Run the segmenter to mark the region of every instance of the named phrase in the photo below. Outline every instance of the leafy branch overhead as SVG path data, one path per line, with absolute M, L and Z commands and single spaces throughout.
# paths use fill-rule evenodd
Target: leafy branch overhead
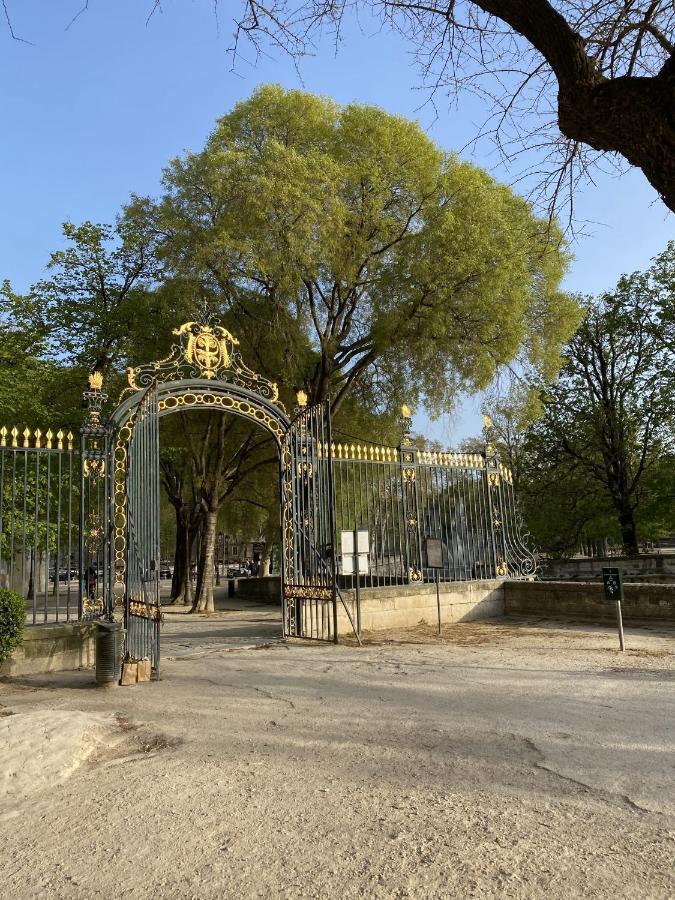
M 491 136 L 509 163 L 534 150 L 534 162 L 529 171 L 553 210 L 564 199 L 571 200 L 575 181 L 605 154 L 617 155 L 641 170 L 669 208 L 675 211 L 675 121 L 672 114 L 675 85 L 675 7 L 670 0 L 549 0 L 353 0 L 276 0 L 270 5 L 253 0 L 246 0 L 236 23 L 235 51 L 244 37 L 261 53 L 269 44 L 297 57 L 317 50 L 318 38 L 330 28 L 339 44 L 344 17 L 366 9 L 410 42 L 426 84 L 434 90 L 479 94 L 493 111 L 479 136 Z

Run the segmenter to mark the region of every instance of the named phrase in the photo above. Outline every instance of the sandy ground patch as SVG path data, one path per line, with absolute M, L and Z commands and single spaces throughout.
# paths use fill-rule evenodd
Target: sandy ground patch
M 65 780 L 22 799 L 0 846 L 4 891 L 14 898 L 408 897 L 600 897 L 663 898 L 675 896 L 675 631 L 656 627 L 628 630 L 629 654 L 618 654 L 613 629 L 528 621 L 452 626 L 439 642 L 423 630 L 379 635 L 363 648 L 278 641 L 273 611 L 232 609 L 210 619 L 178 618 L 166 624 L 162 682 L 104 691 L 91 687 L 92 675 L 86 672 L 0 685 L 0 703 L 15 716 L 63 712 L 81 727 L 87 718 L 115 715 L 115 746 L 89 754 Z
M 115 715 L 89 713 L 73 710 L 60 710 L 47 708 L 15 714 L 5 715 L 0 718 L 0 796 L 9 808 L 37 793 L 41 793 L 50 787 L 64 782 L 98 749 L 116 744 Z

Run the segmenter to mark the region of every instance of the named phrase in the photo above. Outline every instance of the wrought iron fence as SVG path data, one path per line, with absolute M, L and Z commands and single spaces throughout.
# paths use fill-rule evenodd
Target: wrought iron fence
M 105 564 L 105 536 L 103 532 L 103 508 L 108 501 L 104 450 L 94 454 L 83 446 L 82 439 L 76 444 L 73 432 L 8 428 L 0 427 L 0 586 L 12 589 L 26 597 L 27 624 L 36 625 L 93 619 L 103 615 L 104 580 L 107 576 Z
M 81 578 L 80 529 L 81 464 L 79 450 L 75 449 L 73 432 L 29 430 L 8 429 L 4 426 L 0 431 L 0 584 L 18 592 L 26 598 L 27 619 L 30 624 L 77 620 L 82 617 L 84 592 Z
M 331 442 L 323 420 L 314 429 L 293 431 L 282 451 L 283 489 L 287 492 L 284 524 L 287 534 L 285 617 L 293 626 L 288 633 L 334 635 L 334 600 L 344 604 L 340 588 L 371 587 L 434 581 L 469 581 L 496 577 L 525 578 L 536 574 L 537 563 L 520 520 L 511 475 L 488 443 L 481 454 L 422 451 L 405 438 L 399 448 Z M 103 604 L 106 593 L 111 599 L 120 532 L 126 525 L 114 519 L 114 534 L 104 534 L 105 510 L 112 510 L 111 465 L 126 467 L 112 455 L 108 428 L 93 420 L 84 427 L 77 447 L 72 433 L 0 428 L 0 586 L 8 586 L 25 596 L 28 624 L 74 621 L 112 614 Z M 352 619 L 358 620 L 358 605 L 346 610 Z M 333 570 L 337 575 L 336 595 L 331 584 Z
M 408 443 L 394 449 L 374 444 L 333 444 L 322 448 L 323 455 L 332 455 L 334 468 L 338 570 L 339 584 L 344 587 L 370 587 L 432 581 L 468 581 L 499 577 L 524 578 L 536 574 L 536 557 L 527 545 L 514 494 L 512 476 L 488 446 L 483 454 L 423 451 Z M 433 542 L 433 559 L 429 551 Z

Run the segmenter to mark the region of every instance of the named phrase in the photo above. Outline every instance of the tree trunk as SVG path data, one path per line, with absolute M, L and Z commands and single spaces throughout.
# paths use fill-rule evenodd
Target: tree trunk
M 185 545 L 187 537 L 178 509 L 176 509 L 176 541 L 174 555 L 174 566 L 172 578 L 171 593 L 171 600 L 174 602 L 180 602 L 184 594 L 185 568 Z
M 204 518 L 201 539 L 201 551 L 198 571 L 196 591 L 192 606 L 191 612 L 215 612 L 213 589 L 214 585 L 214 574 L 216 535 L 218 511 L 208 510 Z
M 628 556 L 638 556 L 638 546 L 637 535 L 634 512 L 631 506 L 627 504 L 622 504 L 618 509 L 618 516 L 621 530 L 624 553 Z
M 657 74 L 650 77 L 637 76 L 605 77 L 598 72 L 595 60 L 588 55 L 583 39 L 549 0 L 473 0 L 482 10 L 506 22 L 533 45 L 549 63 L 558 81 L 558 123 L 562 134 L 571 140 L 584 143 L 597 150 L 622 154 L 632 165 L 639 167 L 670 209 L 675 211 L 675 118 L 672 113 L 675 87 L 675 55 L 671 54 Z
M 260 561 L 259 564 L 258 577 L 262 578 L 269 576 L 270 568 L 270 563 L 271 561 L 269 555 L 265 555 Z
M 172 601 L 177 605 L 191 605 L 193 600 L 192 591 L 192 583 L 190 575 L 192 551 L 195 538 L 195 532 L 186 518 L 180 511 L 176 508 L 176 547 L 174 557 L 174 568 L 171 593 Z
M 190 517 L 188 509 L 184 506 L 180 508 L 176 507 L 176 549 L 174 555 L 173 577 L 171 583 L 171 592 L 172 602 L 180 606 L 191 606 L 193 601 L 191 572 L 192 564 L 192 554 L 198 530 L 198 521 Z
M 600 151 L 619 152 L 634 166 L 639 167 L 670 209 L 675 211 L 675 120 L 672 114 L 673 99 L 675 88 L 675 64 L 671 63 L 655 78 L 624 77 L 593 83 L 582 89 L 576 84 L 559 92 L 559 123 L 562 133 L 571 139 L 583 142 Z

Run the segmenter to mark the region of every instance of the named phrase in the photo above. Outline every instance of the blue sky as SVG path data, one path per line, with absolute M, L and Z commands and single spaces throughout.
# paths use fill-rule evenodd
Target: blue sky
M 68 23 L 84 0 L 6 0 L 15 32 L 33 45 L 15 42 L 0 26 L 0 278 L 8 278 L 21 291 L 42 276 L 50 251 L 60 245 L 60 226 L 64 220 L 110 222 L 130 193 L 156 193 L 164 163 L 186 149 L 200 149 L 217 118 L 263 83 L 274 82 L 332 96 L 340 102 L 358 101 L 378 104 L 389 111 L 417 118 L 440 145 L 458 151 L 473 135 L 485 112 L 468 96 L 457 105 L 438 103 L 438 118 L 427 103 L 406 44 L 392 34 L 380 32 L 375 22 L 349 23 L 337 55 L 328 39 L 316 57 L 303 59 L 297 73 L 291 61 L 278 54 L 253 63 L 250 53 L 232 72 L 230 15 L 235 0 L 221 3 L 219 24 L 215 22 L 212 0 L 163 0 L 163 11 L 145 23 L 152 0 L 90 0 L 89 9 L 66 31 Z M 575 260 L 565 286 L 572 290 L 595 292 L 611 287 L 621 273 L 640 269 L 675 236 L 675 222 L 639 171 L 620 177 L 598 175 L 596 186 L 587 186 L 576 200 L 578 218 L 591 222 L 589 236 L 578 239 L 573 248 Z M 457 414 L 433 425 L 434 436 L 449 445 L 479 429 L 477 404 L 468 400 Z M 493 152 L 485 145 L 478 155 L 463 155 L 508 181 Z

